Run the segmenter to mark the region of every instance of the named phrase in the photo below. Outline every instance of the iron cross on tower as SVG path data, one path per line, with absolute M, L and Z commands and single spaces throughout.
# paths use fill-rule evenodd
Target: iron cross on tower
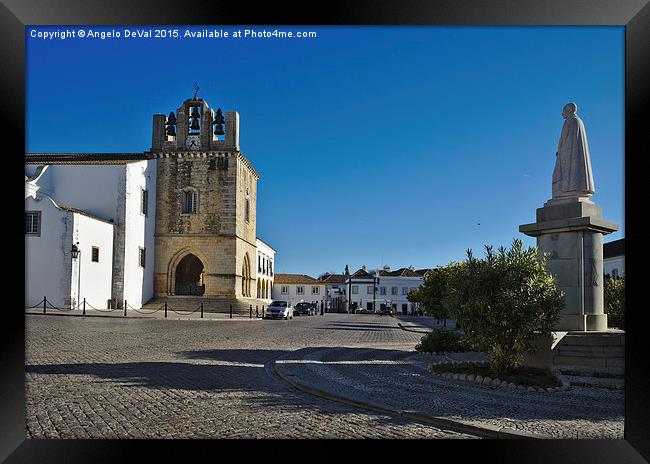
M 193 85 L 194 91 L 194 98 L 192 99 L 196 100 L 197 95 L 199 88 L 199 87 L 196 81 Z

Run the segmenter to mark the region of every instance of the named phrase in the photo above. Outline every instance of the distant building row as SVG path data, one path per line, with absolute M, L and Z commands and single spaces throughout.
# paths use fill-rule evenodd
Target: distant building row
M 418 308 L 417 303 L 409 302 L 408 295 L 411 290 L 420 286 L 428 269 L 415 270 L 411 268 L 401 268 L 392 272 L 387 266 L 380 270 L 368 270 L 364 267 L 351 274 L 326 274 L 317 279 L 306 275 L 296 274 L 275 274 L 272 297 L 275 300 L 286 300 L 294 304 L 302 301 L 315 303 L 320 307 L 321 303 L 330 312 L 352 312 L 360 309 L 375 311 L 385 308 L 391 309 L 394 314 L 413 314 Z

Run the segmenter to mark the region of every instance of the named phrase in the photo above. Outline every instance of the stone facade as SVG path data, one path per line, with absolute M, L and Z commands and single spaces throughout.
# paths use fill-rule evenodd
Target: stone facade
M 213 113 L 204 100 L 187 100 L 177 111 L 176 118 L 176 136 L 165 136 L 165 123 L 168 119 L 163 115 L 155 115 L 151 154 L 158 159 L 156 201 L 156 234 L 154 284 L 155 296 L 160 297 L 179 294 L 179 280 L 183 278 L 178 266 L 186 256 L 194 255 L 203 266 L 199 280 L 190 286 L 205 297 L 255 298 L 256 260 L 256 189 L 259 176 L 252 166 L 239 150 L 237 113 L 231 112 L 225 114 L 225 137 L 221 141 L 212 132 Z M 194 107 L 200 112 L 200 128 L 195 135 L 196 145 L 188 146 L 190 121 Z M 189 212 L 185 203 L 188 192 L 196 195 L 196 206 Z

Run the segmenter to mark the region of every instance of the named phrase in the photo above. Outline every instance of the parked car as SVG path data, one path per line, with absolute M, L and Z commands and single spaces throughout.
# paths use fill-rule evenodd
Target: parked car
M 387 306 L 382 306 L 384 307 L 380 307 L 377 312 L 381 315 L 391 315 L 392 313 L 391 308 Z
M 300 302 L 295 305 L 294 309 L 294 313 L 296 316 L 303 315 L 313 315 L 314 313 L 314 309 L 312 304 L 310 303 L 304 302 Z
M 270 319 L 280 318 L 284 318 L 285 320 L 293 318 L 294 310 L 290 302 L 284 301 L 273 301 L 268 307 L 266 311 L 265 318 Z

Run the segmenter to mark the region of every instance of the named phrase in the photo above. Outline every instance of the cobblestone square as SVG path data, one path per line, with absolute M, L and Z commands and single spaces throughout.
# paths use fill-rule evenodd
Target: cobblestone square
M 307 347 L 361 347 L 411 349 L 422 335 L 401 330 L 393 317 L 328 314 L 324 316 L 305 316 L 288 321 L 244 321 L 176 320 L 26 315 L 26 434 L 28 438 L 396 438 L 460 438 L 469 436 L 409 420 L 372 412 L 303 393 L 280 379 L 270 367 L 275 358 Z

